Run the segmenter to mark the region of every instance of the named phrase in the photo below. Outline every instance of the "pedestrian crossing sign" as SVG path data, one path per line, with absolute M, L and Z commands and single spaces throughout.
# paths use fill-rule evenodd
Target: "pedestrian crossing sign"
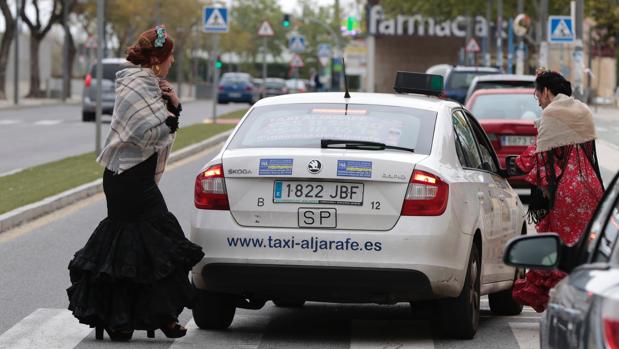
M 215 32 L 228 32 L 228 9 L 221 7 L 203 7 L 203 28 L 204 32 L 210 33 Z
M 275 34 L 269 22 L 265 20 L 266 21 L 263 21 L 258 30 L 258 35 L 261 36 L 274 36 Z
M 304 36 L 294 33 L 289 39 L 289 50 L 293 52 L 298 53 L 304 52 L 306 47 L 305 42 Z
M 304 63 L 301 57 L 297 54 L 293 54 L 292 58 L 291 59 L 290 66 L 294 68 L 299 68 L 304 66 Z
M 573 19 L 569 16 L 549 16 L 548 25 L 548 41 L 551 43 L 573 43 L 575 40 L 575 35 Z

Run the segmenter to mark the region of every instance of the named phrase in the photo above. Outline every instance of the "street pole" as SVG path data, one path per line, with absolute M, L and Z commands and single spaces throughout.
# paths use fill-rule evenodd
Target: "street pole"
M 492 0 L 487 0 L 486 15 L 486 35 L 484 38 L 484 53 L 483 51 L 484 59 L 484 66 L 491 66 L 491 55 L 490 24 L 492 15 L 491 12 L 492 4 Z
M 471 15 L 470 10 L 467 9 L 466 16 L 467 25 L 466 27 L 466 31 L 465 48 L 473 35 L 473 19 Z M 468 65 L 474 65 L 472 57 L 473 57 L 473 53 L 471 52 L 466 52 L 465 64 Z
M 503 17 L 502 19 L 503 11 L 503 0 L 497 0 L 497 25 L 496 29 L 497 41 L 497 60 L 496 58 L 497 66 L 501 69 L 503 69 L 503 50 L 502 43 L 503 37 L 502 39 L 503 27 Z
M 95 151 L 98 156 L 101 152 L 101 126 L 102 104 L 102 82 L 103 68 L 102 63 L 104 46 L 103 48 L 104 24 L 104 6 L 105 0 L 97 0 L 97 29 L 98 33 L 97 38 L 97 49 L 96 90 L 96 118 Z
M 338 90 L 341 91 L 345 77 L 344 76 L 345 72 L 343 70 L 343 63 L 344 53 L 343 49 L 344 49 L 341 45 L 340 15 L 340 11 L 339 0 L 335 0 L 335 17 L 337 25 L 337 29 L 336 34 L 338 44 L 338 48 L 340 56 L 340 62 L 342 62 L 342 68 L 340 69 L 338 85 Z
M 16 0 L 15 3 L 16 14 L 15 19 L 15 28 L 14 61 L 14 104 L 17 105 L 19 104 L 19 93 L 20 95 L 19 86 L 19 47 L 20 27 L 19 23 L 20 15 L 20 1 Z
M 262 71 L 263 87 L 267 76 L 267 66 L 266 62 L 267 42 L 267 37 L 265 36 L 263 36 L 262 55 Z
M 218 89 L 218 85 L 219 75 L 217 70 L 216 63 L 218 52 L 218 48 L 219 34 L 213 32 L 213 46 L 212 50 L 213 54 L 212 61 L 213 81 L 212 96 L 213 100 L 212 105 L 212 116 L 213 124 L 215 124 L 217 120 L 217 103 L 218 99 L 217 97 Z
M 521 35 L 518 39 L 518 47 L 516 53 L 516 74 L 520 75 L 524 74 L 524 63 L 525 59 L 524 54 L 524 41 Z M 524 0 L 518 0 L 517 9 L 517 14 L 524 14 Z
M 69 27 L 67 22 L 68 18 L 68 8 L 67 10 L 69 0 L 63 0 L 62 4 L 63 8 L 63 14 L 62 12 L 63 20 L 63 24 L 65 33 L 63 47 L 63 80 L 62 97 L 62 101 L 66 101 L 69 96 L 69 86 L 70 82 L 69 77 L 69 47 L 68 43 Z
M 583 99 L 584 95 L 582 80 L 582 76 L 584 60 L 583 43 L 583 32 L 584 10 L 584 0 L 575 0 L 575 31 L 576 37 L 574 49 L 572 56 L 572 70 L 574 75 L 575 90 L 577 93 L 577 97 Z

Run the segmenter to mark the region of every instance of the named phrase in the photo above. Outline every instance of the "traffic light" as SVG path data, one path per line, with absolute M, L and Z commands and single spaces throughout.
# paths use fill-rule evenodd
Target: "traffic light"
M 218 55 L 216 59 L 215 66 L 216 69 L 221 69 L 223 64 L 222 65 L 221 56 Z
M 347 19 L 347 31 L 350 32 L 351 32 L 356 29 L 356 17 L 354 16 L 348 16 Z
M 290 27 L 291 22 L 290 19 L 290 15 L 288 14 L 284 14 L 283 16 L 282 23 L 281 23 L 284 28 L 286 28 Z

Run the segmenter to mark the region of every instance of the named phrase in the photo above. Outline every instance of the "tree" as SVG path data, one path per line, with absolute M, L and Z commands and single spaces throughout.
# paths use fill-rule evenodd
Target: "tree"
M 43 25 L 41 21 L 41 13 L 38 0 L 30 0 L 35 13 L 35 17 L 34 24 L 26 14 L 26 0 L 21 0 L 21 8 L 20 15 L 24 22 L 28 27 L 30 31 L 30 38 L 29 42 L 30 50 L 30 89 L 27 97 L 34 98 L 39 98 L 44 96 L 40 86 L 39 53 L 40 44 L 51 28 L 53 24 L 59 22 L 62 17 L 62 9 L 61 0 L 53 0 L 53 6 L 50 17 L 47 24 Z
M 0 44 L 0 99 L 6 99 L 5 87 L 6 83 L 6 69 L 7 69 L 10 51 L 10 47 L 15 35 L 15 19 L 12 14 L 6 0 L 0 0 L 0 8 L 5 20 L 5 31 Z M 16 90 L 15 93 L 19 93 Z
M 67 8 L 67 16 L 66 21 L 63 15 L 59 21 L 63 27 L 65 34 L 64 39 L 68 41 L 66 43 L 68 46 L 68 60 L 67 64 L 69 69 L 68 75 L 69 79 L 67 81 L 63 81 L 63 91 L 66 91 L 67 95 L 64 97 L 70 98 L 71 94 L 71 78 L 73 75 L 73 67 L 76 54 L 77 51 L 73 37 L 70 27 L 71 26 L 70 17 L 71 14 L 74 10 L 77 0 L 63 0 L 62 3 L 61 13 L 63 13 L 65 5 Z M 64 72 L 64 65 L 63 70 Z

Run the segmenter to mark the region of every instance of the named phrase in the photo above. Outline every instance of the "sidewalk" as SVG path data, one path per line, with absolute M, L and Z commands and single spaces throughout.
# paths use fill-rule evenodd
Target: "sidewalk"
M 74 97 L 63 102 L 61 99 L 41 98 L 20 98 L 18 106 L 14 104 L 12 99 L 8 100 L 0 100 L 0 110 L 14 110 L 26 108 L 32 108 L 49 106 L 64 105 L 76 105 L 81 103 L 81 99 Z

